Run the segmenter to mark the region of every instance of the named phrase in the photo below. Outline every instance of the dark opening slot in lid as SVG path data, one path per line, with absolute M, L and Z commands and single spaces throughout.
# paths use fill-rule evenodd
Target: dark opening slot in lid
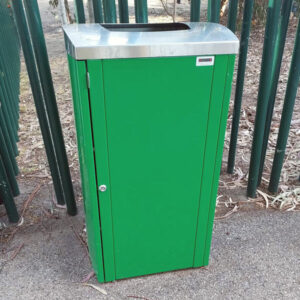
M 156 23 L 154 24 L 102 24 L 100 25 L 110 31 L 129 32 L 151 32 L 166 31 L 187 30 L 191 28 L 187 25 L 183 23 Z

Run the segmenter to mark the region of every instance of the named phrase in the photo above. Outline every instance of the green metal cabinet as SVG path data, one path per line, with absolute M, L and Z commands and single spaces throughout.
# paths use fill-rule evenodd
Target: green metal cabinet
M 219 24 L 199 23 L 181 23 L 177 24 L 122 25 L 71 25 L 64 27 L 72 85 L 86 219 L 88 242 L 92 264 L 100 283 L 124 278 L 173 270 L 204 266 L 208 264 L 215 206 L 234 63 L 239 44 L 237 38 L 227 29 Z

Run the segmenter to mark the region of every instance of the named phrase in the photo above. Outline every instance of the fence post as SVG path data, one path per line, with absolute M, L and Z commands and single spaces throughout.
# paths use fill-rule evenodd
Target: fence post
M 2 130 L 3 135 L 6 142 L 7 148 L 12 159 L 14 167 L 15 172 L 16 176 L 19 172 L 18 166 L 14 158 L 15 158 L 16 154 L 15 149 L 17 149 L 17 145 L 16 144 L 11 138 L 10 133 L 8 130 L 7 125 L 8 125 L 5 120 L 1 105 L 1 101 L 0 104 L 0 127 Z M 1 95 L 0 97 L 1 99 Z
M 115 1 L 113 0 L 103 0 L 103 1 L 104 19 L 105 23 L 116 23 L 117 21 L 116 12 L 116 8 Z
M 236 30 L 237 10 L 238 12 L 238 0 L 229 0 L 229 9 L 228 18 L 227 27 L 233 32 L 237 31 Z M 246 0 L 245 2 L 244 0 L 245 6 L 248 1 Z M 254 1 L 249 1 L 252 2 Z M 251 14 L 252 16 L 252 11 Z
M 102 1 L 100 0 L 93 0 L 93 7 L 95 23 L 103 23 L 103 16 Z
M 129 19 L 128 4 L 128 0 L 118 0 L 119 14 L 120 23 L 129 23 Z
M 260 77 L 260 81 L 256 113 L 254 133 L 252 146 L 248 181 L 247 194 L 250 197 L 255 197 L 258 179 L 262 147 L 268 102 L 270 94 L 270 75 L 272 70 L 274 55 L 274 47 L 276 34 L 278 27 L 278 21 L 281 5 L 281 1 L 275 0 L 269 0 L 267 16 L 267 20 L 265 32 L 264 45 Z
M 7 82 L 1 78 L 0 83 L 1 94 L 3 95 L 3 102 L 2 102 L 7 114 L 10 121 L 10 125 L 13 129 L 13 135 L 16 142 L 18 139 L 17 133 L 18 129 L 17 123 L 16 122 L 16 118 L 12 105 L 11 101 L 7 101 L 7 99 L 11 99 L 10 95 L 7 88 Z M 2 70 L 1 61 L 0 62 L 0 70 Z
M 33 47 L 37 65 L 47 113 L 49 120 L 49 125 L 52 136 L 58 168 L 58 173 L 60 178 L 64 200 L 67 206 L 68 213 L 71 215 L 76 215 L 76 206 L 72 183 L 64 141 L 56 100 L 51 73 L 45 40 L 43 32 L 37 0 L 24 0 L 29 28 L 31 34 Z
M 15 162 L 14 158 L 11 157 L 8 151 L 8 149 L 2 131 L 1 127 L 0 130 L 0 146 L 1 144 L 0 150 L 0 154 L 3 159 L 3 163 L 5 167 L 8 180 L 10 188 L 12 192 L 13 196 L 17 196 L 20 194 L 18 185 L 15 175 L 16 177 L 16 169 L 15 171 L 16 163 L 14 166 L 13 162 Z
M 273 69 L 271 80 L 271 87 L 270 96 L 268 102 L 268 107 L 265 126 L 260 166 L 258 181 L 257 185 L 259 185 L 261 182 L 264 164 L 268 143 L 272 118 L 274 107 L 277 89 L 281 66 L 283 53 L 284 51 L 286 36 L 288 28 L 290 14 L 293 0 L 283 0 L 280 19 L 278 32 L 275 47 L 275 51 Z
M 84 9 L 83 0 L 75 0 L 76 17 L 77 23 L 85 23 L 85 16 Z
M 13 197 L 19 195 L 19 189 L 16 177 L 19 171 L 16 160 L 16 155 L 18 155 L 18 151 L 16 143 L 18 139 L 19 102 L 20 80 L 19 81 L 20 71 L 20 46 L 16 29 L 7 1 L 0 1 L 0 18 L 1 22 L 0 31 L 0 39 L 1 43 L 0 50 L 0 204 L 4 204 L 6 209 L 7 215 L 10 222 L 19 222 L 19 217 Z
M 3 202 L 7 212 L 8 217 L 10 222 L 15 223 L 19 222 L 19 217 L 16 206 L 14 202 L 13 196 L 11 192 L 10 188 L 8 184 L 8 180 L 4 164 L 1 155 L 0 156 L 0 198 Z
M 12 80 L 9 75 L 10 71 L 7 65 L 0 60 L 0 64 L 1 76 L 1 83 L 6 99 L 10 99 L 11 101 L 6 101 L 10 114 L 12 122 L 12 125 L 15 129 L 16 140 L 18 140 L 18 134 L 17 136 L 18 126 L 18 118 L 19 118 L 17 109 L 14 102 L 12 100 L 16 97 L 15 96 L 14 92 L 8 82 Z M 7 80 L 4 80 L 6 76 Z
M 9 116 L 8 109 L 6 105 L 6 101 L 5 100 L 1 101 L 1 99 L 5 99 L 3 92 L 0 85 L 0 103 L 1 107 L 0 112 L 0 122 L 5 123 L 8 134 L 8 136 L 14 151 L 14 153 L 17 157 L 18 153 L 18 149 L 17 148 L 16 141 L 17 141 L 14 129 L 11 123 L 12 122 Z
M 11 134 L 11 138 L 14 144 L 18 139 L 18 133 L 17 135 L 18 127 L 18 121 L 19 117 L 18 112 L 18 100 L 12 101 L 18 98 L 17 92 L 18 88 L 13 88 L 9 82 L 15 82 L 15 79 L 11 77 L 11 70 L 14 66 L 10 64 L 8 67 L 7 61 L 3 60 L 4 57 L 11 57 L 13 49 L 7 45 L 5 47 L 0 47 L 0 77 L 1 75 L 0 84 L 0 95 L 1 99 L 0 102 L 2 102 L 4 113 L 8 115 L 5 116 Z M 6 42 L 9 38 L 6 31 L 9 29 L 5 28 L 5 24 L 4 23 L 0 28 L 0 32 L 1 36 L 5 37 Z M 15 147 L 16 153 L 14 154 L 18 154 L 17 147 Z M 10 52 L 7 52 L 9 48 Z
M 235 159 L 239 126 L 241 106 L 242 102 L 244 82 L 247 58 L 248 44 L 251 27 L 254 0 L 245 0 L 244 3 L 243 22 L 241 36 L 240 49 L 238 67 L 236 86 L 234 106 L 231 133 L 228 160 L 227 172 L 232 174 L 234 169 Z
M 211 16 L 211 4 L 212 0 L 207 0 L 207 21 L 210 22 Z
M 148 23 L 148 15 L 147 0 L 136 0 L 134 1 L 135 7 L 135 17 L 136 23 Z
M 49 117 L 41 88 L 39 75 L 36 68 L 35 59 L 25 16 L 22 0 L 14 0 L 13 3 L 14 12 L 16 17 L 16 21 L 23 50 L 26 65 L 32 90 L 33 96 L 42 133 L 50 168 L 57 199 L 59 203 L 64 203 L 65 196 L 62 185 L 67 183 L 61 182 L 60 171 L 59 173 L 60 166 L 57 161 L 56 154 L 57 150 L 53 141 L 52 131 L 48 122 Z M 76 213 L 76 209 L 68 211 L 71 215 Z
M 219 23 L 220 17 L 220 12 L 221 0 L 213 0 L 208 2 L 208 5 L 210 5 L 210 13 L 209 22 L 218 23 Z
M 200 20 L 200 12 L 201 4 L 201 0 L 191 0 L 190 15 L 190 21 L 193 22 L 199 22 Z
M 285 155 L 286 146 L 288 138 L 291 121 L 298 87 L 300 79 L 300 19 L 299 19 L 293 55 L 290 70 L 282 113 L 280 125 L 273 163 L 271 174 L 270 182 L 268 188 L 270 192 L 277 193 L 279 181 Z

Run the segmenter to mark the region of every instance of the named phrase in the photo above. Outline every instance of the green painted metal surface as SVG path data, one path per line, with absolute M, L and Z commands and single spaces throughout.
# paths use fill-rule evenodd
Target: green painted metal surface
M 221 0 L 212 0 L 208 1 L 209 9 L 208 7 L 208 12 L 207 17 L 208 15 L 208 21 L 210 22 L 219 23 L 220 19 L 220 18 Z
M 238 9 L 238 0 L 229 0 L 229 10 L 228 14 L 227 27 L 233 32 L 237 31 L 236 30 L 237 17 Z M 245 6 L 246 5 L 248 1 L 246 0 L 245 2 Z
M 61 127 L 56 102 L 47 52 L 38 6 L 36 0 L 29 0 L 24 3 L 20 0 L 14 0 L 13 4 L 15 19 L 19 34 L 32 91 L 44 143 L 57 200 L 60 205 L 66 203 L 69 216 L 77 213 L 72 183 L 70 175 Z
M 278 26 L 278 30 L 276 38 L 272 71 L 272 76 L 270 93 L 268 101 L 268 107 L 264 132 L 263 144 L 262 148 L 258 181 L 258 185 L 261 183 L 265 160 L 268 144 L 271 125 L 276 96 L 282 61 L 284 51 L 287 32 L 289 24 L 290 16 L 293 0 L 286 0 L 282 2 L 281 11 Z
M 148 23 L 148 11 L 147 0 L 134 0 L 135 14 L 135 19 L 136 23 Z
M 75 120 L 77 131 L 77 141 L 79 153 L 80 167 L 82 182 L 82 188 L 84 199 L 84 207 L 86 215 L 86 224 L 88 235 L 88 246 L 93 267 L 99 281 L 104 281 L 103 263 L 102 256 L 102 246 L 100 231 L 100 227 L 99 210 L 97 190 L 97 181 L 94 163 L 94 147 L 90 113 L 90 106 L 86 76 L 86 63 L 83 61 L 76 61 L 69 56 L 68 58 L 71 77 L 72 93 L 73 97 Z
M 215 163 L 210 198 L 210 207 L 209 205 L 210 212 L 208 216 L 206 238 L 205 243 L 203 264 L 206 265 L 208 264 L 212 235 L 213 224 L 215 207 L 216 207 L 216 199 L 219 181 L 220 172 L 222 161 L 222 157 L 224 142 L 229 103 L 230 99 L 232 81 L 233 77 L 233 71 L 235 59 L 234 55 L 228 56 L 228 62 L 224 90 L 222 107 L 220 119 L 220 123 L 218 136 L 218 140 L 216 152 L 216 161 Z
M 190 21 L 193 22 L 199 22 L 200 20 L 200 14 L 201 0 L 191 0 L 190 15 Z
M 265 31 L 263 54 L 262 58 L 259 89 L 256 112 L 252 146 L 249 171 L 247 191 L 247 197 L 255 198 L 257 186 L 259 175 L 261 155 L 263 146 L 264 131 L 267 115 L 268 105 L 271 89 L 271 83 L 270 76 L 272 76 L 276 36 L 278 28 L 278 22 L 280 14 L 281 2 L 274 0 L 269 0 L 267 16 L 267 21 Z
M 254 0 L 247 0 L 244 2 L 243 21 L 242 28 L 241 32 L 240 47 L 238 63 L 238 67 L 235 92 L 234 107 L 233 111 L 231 132 L 229 152 L 228 157 L 228 161 L 227 172 L 232 174 L 234 172 L 235 158 L 237 146 L 240 118 L 244 86 L 244 80 L 245 76 L 247 59 L 248 49 L 248 45 L 251 27 L 252 18 L 253 10 Z M 234 5 L 232 0 L 232 2 L 230 2 L 232 6 Z M 230 25 L 233 26 L 233 23 Z
M 100 0 L 92 0 L 93 5 L 93 9 L 94 15 L 95 23 L 103 23 L 104 18 L 103 16 L 103 12 L 102 1 Z
M 130 277 L 185 268 L 199 267 L 207 264 L 208 260 L 225 131 L 234 61 L 235 55 L 217 55 L 213 66 L 196 66 L 196 56 L 77 61 L 69 57 L 78 141 L 90 256 L 99 281 L 104 282 Z M 106 192 L 98 190 L 101 185 L 106 185 Z
M 49 160 L 49 163 L 53 164 L 57 164 L 57 177 L 53 181 L 59 180 L 59 185 L 61 185 L 62 194 L 57 194 L 57 200 L 60 205 L 66 203 L 67 209 L 69 215 L 76 215 L 77 211 L 71 176 L 68 164 L 68 160 L 64 142 L 63 134 L 59 116 L 55 93 L 47 50 L 45 38 L 43 32 L 41 20 L 37 0 L 24 0 L 27 23 L 31 38 L 35 61 L 30 62 L 36 65 L 38 74 L 37 79 L 33 81 L 37 84 L 37 80 L 39 79 L 43 97 L 43 102 L 42 109 L 45 109 L 45 113 L 47 122 L 46 127 L 49 127 L 49 130 L 54 148 L 54 159 Z M 25 62 L 29 63 L 29 57 L 25 57 Z M 30 46 L 28 45 L 24 45 L 23 40 L 23 48 Z M 41 99 L 36 99 L 35 101 L 41 101 Z M 31 73 L 33 70 L 29 70 Z
M 76 19 L 77 23 L 85 23 L 85 18 L 84 7 L 83 0 L 75 0 L 75 11 Z
M 179 58 L 107 60 L 103 61 L 104 87 L 106 102 L 106 115 L 110 177 L 114 252 L 116 279 L 177 269 L 192 267 L 197 218 L 197 210 L 199 199 L 199 190 L 203 157 L 207 118 L 213 67 L 195 67 L 196 57 Z M 99 134 L 97 130 L 99 126 L 95 123 L 95 140 Z M 177 89 L 182 84 L 185 88 Z M 201 98 L 197 97 L 201 92 Z
M 6 209 L 8 218 L 10 222 L 18 222 L 19 217 L 13 197 L 19 195 L 19 190 L 16 178 L 19 172 L 16 160 L 18 153 L 17 143 L 18 139 L 19 101 L 20 79 L 20 45 L 11 7 L 7 1 L 0 1 L 0 40 L 1 44 L 0 51 L 0 204 L 4 204 Z
M 118 0 L 119 16 L 120 23 L 129 23 L 129 17 L 128 4 L 128 0 Z
M 104 19 L 105 23 L 115 23 L 117 22 L 116 9 L 116 5 L 114 1 L 115 0 L 103 0 L 103 5 Z
M 284 161 L 287 142 L 288 140 L 289 134 L 295 102 L 300 80 L 300 20 L 299 18 L 294 48 L 290 69 L 283 107 L 278 136 L 276 146 L 272 169 L 270 178 L 270 182 L 268 188 L 270 192 L 275 193 L 278 191 L 278 187 L 280 176 Z

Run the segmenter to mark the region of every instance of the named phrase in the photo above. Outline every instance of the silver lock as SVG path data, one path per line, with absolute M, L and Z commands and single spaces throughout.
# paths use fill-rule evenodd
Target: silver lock
M 105 192 L 107 188 L 107 186 L 105 185 L 101 185 L 100 184 L 99 189 L 101 192 Z

